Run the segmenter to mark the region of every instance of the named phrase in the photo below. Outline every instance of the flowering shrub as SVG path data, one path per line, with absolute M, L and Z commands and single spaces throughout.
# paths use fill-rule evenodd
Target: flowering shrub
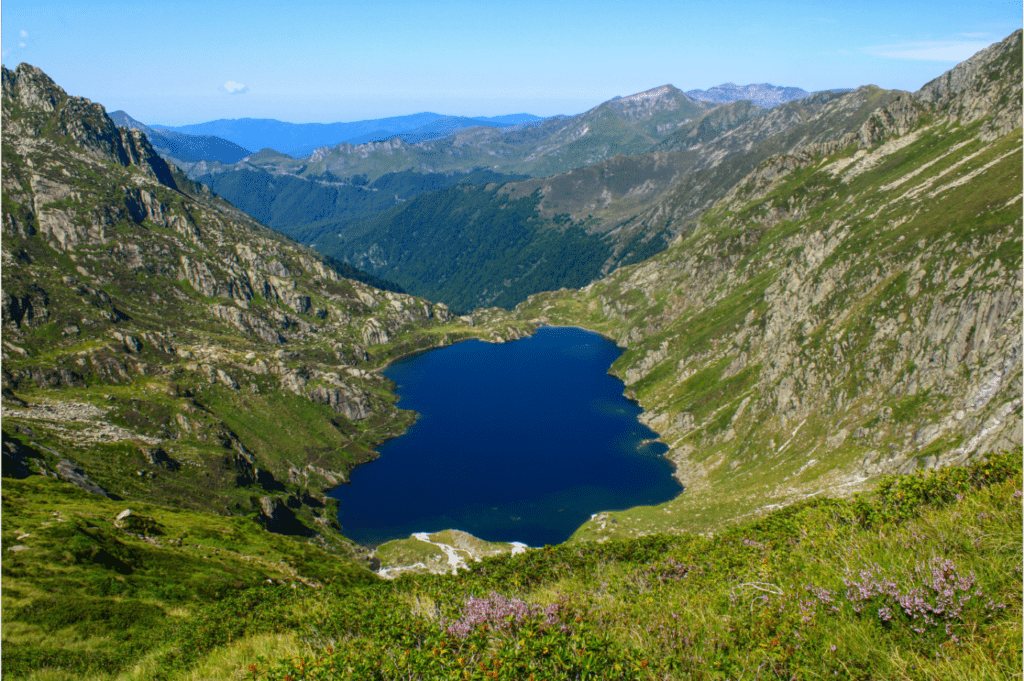
M 971 608 L 980 608 L 987 619 L 993 612 L 1007 606 L 985 598 L 983 589 L 977 585 L 974 572 L 962 573 L 952 560 L 933 557 L 925 562 L 917 562 L 912 573 L 894 577 L 886 574 L 881 567 L 875 564 L 844 580 L 847 598 L 856 613 L 877 614 L 878 619 L 890 626 L 903 626 L 923 638 L 935 642 L 944 633 L 954 644 L 959 642 L 958 633 L 965 623 L 965 611 Z
M 356 639 L 337 651 L 333 646 L 320 649 L 320 654 L 276 661 L 264 671 L 259 664 L 249 670 L 252 678 L 280 681 L 334 681 L 342 679 L 357 681 L 404 679 L 438 680 L 501 679 L 506 681 L 592 679 L 636 679 L 638 670 L 647 666 L 647 660 L 634 661 L 627 651 L 618 650 L 604 635 L 594 632 L 586 611 L 575 605 L 570 597 L 562 596 L 553 604 L 544 607 L 491 591 L 486 597 L 471 596 L 462 603 L 458 619 L 430 623 L 405 617 L 406 624 L 389 623 L 388 628 L 378 629 L 376 640 Z M 379 613 L 376 617 L 391 618 L 389 613 Z
M 543 616 L 542 623 L 546 626 L 554 626 L 558 624 L 557 614 L 559 610 L 559 604 L 554 604 L 545 608 L 524 601 L 518 598 L 505 596 L 492 592 L 485 598 L 469 597 L 463 607 L 460 620 L 441 623 L 446 632 L 462 639 L 466 638 L 472 631 L 481 628 L 489 628 L 493 630 L 508 633 L 517 630 L 525 620 Z

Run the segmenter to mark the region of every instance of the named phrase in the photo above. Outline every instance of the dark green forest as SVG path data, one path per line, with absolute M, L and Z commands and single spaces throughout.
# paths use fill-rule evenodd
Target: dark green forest
M 341 178 L 327 172 L 312 179 L 283 174 L 276 174 L 253 168 L 201 176 L 197 179 L 223 198 L 261 222 L 293 238 L 305 225 L 344 222 L 365 219 L 399 204 L 423 192 L 445 188 L 461 183 L 480 184 L 501 183 L 524 178 L 520 175 L 505 175 L 484 169 L 466 173 L 420 173 L 409 171 L 385 174 L 372 183 L 363 175 Z
M 375 218 L 338 232 L 352 236 L 316 239 L 318 250 L 396 283 L 412 294 L 445 303 L 456 310 L 468 311 L 478 307 L 496 306 L 510 309 L 538 291 L 581 287 L 602 276 L 602 269 L 611 258 L 616 266 L 641 261 L 666 247 L 665 234 L 645 240 L 637 237 L 617 255 L 613 252 L 614 242 L 603 235 L 587 233 L 586 224 L 575 223 L 565 214 L 545 219 L 538 210 L 539 194 L 513 200 L 497 188 L 465 184 L 420 195 L 403 206 L 380 214 Z M 301 235 L 309 243 L 314 241 L 309 233 Z

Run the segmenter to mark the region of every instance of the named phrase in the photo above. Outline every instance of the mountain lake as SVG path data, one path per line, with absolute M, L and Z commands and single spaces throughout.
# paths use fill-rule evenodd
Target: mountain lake
M 379 446 L 380 458 L 353 469 L 350 483 L 333 489 L 329 495 L 339 500 L 338 520 L 346 537 L 369 547 L 418 532 L 458 529 L 488 541 L 521 542 L 531 546 L 562 543 L 594 513 L 667 502 L 683 489 L 674 478 L 664 443 L 649 441 L 657 435 L 636 419 L 642 410 L 623 396 L 624 383 L 606 372 L 622 351 L 613 343 L 595 333 L 576 328 L 542 327 L 532 336 L 500 345 L 473 340 L 403 358 L 383 372 L 398 385 L 399 407 L 418 412 L 417 422 L 405 433 Z

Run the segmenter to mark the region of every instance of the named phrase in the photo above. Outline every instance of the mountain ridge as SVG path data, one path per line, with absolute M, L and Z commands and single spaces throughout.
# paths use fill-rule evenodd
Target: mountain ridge
M 465 206 L 452 194 L 443 197 L 424 194 L 375 218 L 354 224 L 324 226 L 303 232 L 303 239 L 315 239 L 319 249 L 379 276 L 398 279 L 403 287 L 463 308 L 479 305 L 512 306 L 540 287 L 578 286 L 582 278 L 599 279 L 621 265 L 651 256 L 692 226 L 700 214 L 761 161 L 782 151 L 823 144 L 844 145 L 859 142 L 862 127 L 870 126 L 873 111 L 909 93 L 866 87 L 847 93 L 822 93 L 765 111 L 741 102 L 723 105 L 694 122 L 684 124 L 654 147 L 652 154 L 622 155 L 551 177 L 520 180 L 464 194 Z M 574 241 L 575 254 L 571 279 L 562 258 L 545 258 L 524 245 L 521 258 L 484 252 L 494 230 L 484 219 L 508 220 L 514 215 L 521 219 L 515 232 L 530 243 Z M 460 278 L 434 276 L 434 272 L 447 271 L 469 257 L 487 263 L 486 295 L 466 289 Z M 449 230 L 465 241 L 458 248 L 449 248 Z M 475 224 L 462 223 L 462 216 L 471 216 Z M 500 206 L 516 204 L 515 212 Z M 448 230 L 454 220 L 459 228 Z
M 749 101 L 762 108 L 768 108 L 791 101 L 805 98 L 815 93 L 808 92 L 798 87 L 776 86 L 769 83 L 753 84 L 741 86 L 730 82 L 704 90 L 696 89 L 686 91 L 687 95 L 697 100 L 721 103 L 728 103 L 736 101 Z

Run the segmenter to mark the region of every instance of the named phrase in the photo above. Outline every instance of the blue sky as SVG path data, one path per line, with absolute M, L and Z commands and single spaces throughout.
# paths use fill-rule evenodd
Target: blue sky
M 912 91 L 980 49 L 1022 27 L 1022 0 L 803 2 L 634 2 L 591 0 L 586 2 L 457 0 L 440 3 L 381 0 L 377 2 L 184 1 L 174 2 L 91 0 L 56 1 L 4 0 L 0 6 L 0 38 L 4 65 L 11 69 L 23 61 L 40 67 L 70 94 L 88 97 L 112 110 L 122 109 L 143 122 L 177 125 L 223 118 L 273 118 L 294 122 L 350 121 L 427 111 L 468 116 L 528 112 L 541 116 L 578 113 L 618 95 L 626 95 L 668 83 L 685 90 L 732 82 L 743 84 L 767 82 L 813 90 L 873 84 Z

